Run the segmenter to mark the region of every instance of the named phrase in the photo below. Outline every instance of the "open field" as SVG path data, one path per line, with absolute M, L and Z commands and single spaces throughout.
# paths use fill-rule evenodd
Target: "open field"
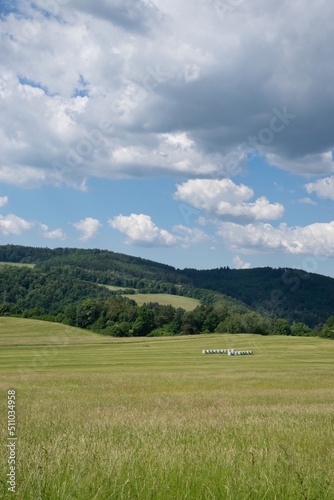
M 178 295 L 166 294 L 146 294 L 136 293 L 134 294 L 124 294 L 124 296 L 129 298 L 133 300 L 140 306 L 146 303 L 153 302 L 159 303 L 161 305 L 170 305 L 176 308 L 182 308 L 187 311 L 191 311 L 195 309 L 200 304 L 199 300 Z M 113 291 L 121 290 L 125 290 L 127 288 L 116 286 L 100 284 L 102 285 L 99 285 L 105 287 Z
M 125 289 L 127 288 L 125 287 L 117 286 L 113 285 L 109 285 L 101 284 L 98 283 L 99 286 L 104 287 L 112 291 L 126 290 Z
M 289 337 L 264 337 L 252 335 L 205 335 L 201 336 L 123 339 L 108 338 L 65 326 L 23 319 L 0 318 L 0 383 L 1 389 L 0 434 L 2 443 L 6 443 L 7 390 L 14 388 L 17 392 L 17 498 L 37 500 L 97 499 L 180 500 L 233 499 L 332 500 L 334 496 L 334 369 L 334 342 L 325 339 Z M 254 356 L 201 355 L 201 349 L 222 349 L 229 348 L 254 350 Z M 1 446 L 0 498 L 14 497 L 6 491 L 7 448 Z M 13 334 L 15 345 L 8 343 Z
M 124 294 L 124 296 L 129 298 L 133 300 L 140 306 L 146 303 L 152 302 L 156 302 L 162 305 L 171 305 L 176 308 L 182 308 L 189 312 L 194 309 L 201 304 L 199 300 L 182 296 L 169 294 L 146 294 L 137 293 L 133 294 Z M 127 288 L 117 286 L 107 285 L 99 285 L 105 287 L 112 291 L 123 290 Z
M 152 302 L 156 302 L 162 305 L 170 305 L 176 308 L 182 308 L 188 311 L 195 309 L 199 304 L 200 306 L 200 301 L 196 299 L 187 297 L 169 294 L 143 294 L 138 293 L 134 294 L 124 295 L 133 300 L 140 306 L 146 303 Z
M 35 266 L 35 264 L 22 263 L 6 262 L 0 262 L 0 266 L 10 266 L 21 267 L 25 267 L 34 268 Z

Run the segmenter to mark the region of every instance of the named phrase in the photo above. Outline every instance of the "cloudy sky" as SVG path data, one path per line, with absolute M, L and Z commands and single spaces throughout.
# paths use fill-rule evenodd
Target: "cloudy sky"
M 334 144 L 333 28 L 334 2 L 327 0 L 139 0 L 4 0 L 0 4 L 0 151 L 0 244 L 7 243 L 55 247 L 105 248 L 166 263 L 179 267 L 209 268 L 227 266 L 239 268 L 263 266 L 294 267 L 334 277 L 334 165 L 332 152 Z

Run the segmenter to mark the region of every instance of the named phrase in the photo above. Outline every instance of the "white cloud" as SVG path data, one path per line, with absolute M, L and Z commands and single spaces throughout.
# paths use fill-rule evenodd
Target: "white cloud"
M 133 244 L 141 246 L 174 246 L 177 242 L 177 238 L 167 231 L 156 226 L 150 216 L 142 214 L 132 214 L 129 216 L 119 215 L 112 218 L 108 221 L 110 226 L 122 233 L 126 234 L 127 237 L 126 244 Z
M 60 228 L 58 228 L 54 230 L 49 230 L 48 226 L 44 224 L 40 224 L 40 227 L 42 231 L 42 235 L 44 238 L 51 239 L 56 239 L 65 240 L 66 238 L 66 236 Z
M 218 216 L 225 216 L 240 217 L 248 219 L 260 220 L 277 219 L 283 216 L 284 210 L 284 206 L 278 203 L 274 204 L 270 204 L 266 197 L 261 197 L 252 202 L 247 202 L 253 197 L 254 193 L 252 189 L 242 184 L 238 185 L 229 179 L 215 180 L 211 179 L 192 179 L 180 185 L 177 185 L 176 198 L 196 208 Z
M 212 239 L 203 231 L 197 228 L 190 228 L 183 225 L 178 225 L 173 227 L 173 231 L 177 234 L 177 239 L 182 248 L 186 249 L 194 245 L 209 241 Z
M 268 223 L 249 224 L 245 226 L 238 224 L 227 222 L 221 223 L 219 227 L 218 234 L 226 243 L 231 250 L 241 252 L 279 252 L 289 254 L 310 254 L 322 256 L 334 256 L 334 221 L 327 223 L 316 223 L 305 226 L 289 227 L 284 223 L 280 224 L 277 228 Z
M 216 212 L 222 200 L 228 203 L 232 204 L 245 201 L 249 199 L 253 196 L 253 190 L 250 188 L 242 184 L 238 185 L 229 179 L 216 180 L 210 179 L 193 179 L 177 186 L 175 197 L 197 208 L 210 212 Z
M 9 166 L 0 166 L 0 182 L 4 183 L 13 184 L 17 186 L 26 188 L 37 187 L 42 185 L 48 182 L 54 182 L 55 180 L 53 174 L 43 170 L 35 168 L 30 167 L 26 167 L 15 165 Z
M 192 1 L 103 0 L 97 3 L 93 0 L 48 2 L 37 0 L 33 4 L 19 0 L 15 4 L 21 13 L 1 16 L 2 46 L 0 76 L 0 181 L 28 187 L 65 182 L 78 186 L 83 178 L 92 176 L 111 178 L 162 175 L 189 177 L 231 175 L 241 170 L 255 138 L 260 153 L 272 164 L 298 174 L 329 175 L 334 172 L 331 152 L 334 146 L 332 119 L 334 111 L 334 90 L 330 84 L 334 76 L 331 49 L 334 39 L 331 21 L 334 15 L 334 3 L 328 0 L 308 2 L 307 10 L 301 1 L 277 3 L 273 0 L 254 0 L 250 2 L 219 2 L 215 0 Z M 61 171 L 53 170 L 54 161 L 66 167 Z M 35 6 L 50 10 L 52 15 L 46 15 Z M 110 127 L 103 126 L 108 119 Z
M 233 264 L 236 269 L 249 269 L 251 268 L 251 264 L 243 261 L 240 257 L 241 256 L 237 255 L 233 258 Z
M 322 198 L 328 198 L 334 200 L 334 176 L 333 176 L 325 178 L 321 179 L 320 179 L 313 183 L 309 183 L 305 185 L 306 190 L 309 194 L 314 192 L 318 196 Z
M 173 227 L 173 233 L 158 227 L 152 220 L 150 216 L 142 214 L 132 214 L 129 216 L 119 215 L 110 219 L 108 222 L 111 227 L 127 235 L 126 243 L 142 246 L 166 246 L 164 247 L 178 246 L 185 249 L 198 244 L 213 240 L 205 232 L 197 228 L 190 228 L 183 225 L 177 225 Z
M 164 140 L 165 138 L 166 143 L 179 148 L 183 150 L 189 150 L 194 144 L 194 142 L 190 139 L 189 138 L 186 133 L 175 133 L 173 134 L 162 134 L 161 136 Z
M 98 233 L 102 225 L 99 220 L 89 217 L 88 217 L 78 222 L 72 224 L 76 229 L 82 233 L 80 237 L 80 240 L 85 241 L 89 240 L 97 236 Z
M 34 224 L 23 219 L 13 214 L 10 214 L 5 216 L 0 215 L 0 235 L 4 236 L 11 235 L 19 235 L 28 230 L 32 228 Z
M 4 197 L 0 197 L 0 207 L 2 207 L 6 205 L 7 205 L 8 201 L 8 197 L 6 196 L 2 196 Z
M 298 200 L 300 203 L 313 205 L 315 206 L 318 204 L 315 201 L 308 197 L 303 197 L 305 198 L 302 198 Z

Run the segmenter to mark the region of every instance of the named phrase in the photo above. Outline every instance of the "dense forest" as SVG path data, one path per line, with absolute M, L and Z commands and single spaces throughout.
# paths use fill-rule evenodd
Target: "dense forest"
M 108 335 L 123 336 L 167 335 L 207 333 L 216 332 L 301 335 L 321 335 L 329 338 L 334 337 L 334 279 L 291 269 L 260 268 L 245 270 L 234 270 L 227 267 L 205 271 L 190 269 L 181 270 L 144 259 L 98 249 L 88 250 L 65 248 L 53 249 L 5 245 L 0 247 L 0 263 L 30 264 L 34 267 L 0 265 L 0 315 L 8 315 L 43 319 L 85 328 Z M 132 300 L 121 295 L 137 292 L 144 293 L 167 293 L 200 299 L 200 305 L 192 311 L 151 303 L 139 306 Z M 123 287 L 116 290 L 109 290 L 104 285 Z
M 181 272 L 190 279 L 193 286 L 216 291 L 230 296 L 242 301 L 256 310 L 287 319 L 290 323 L 294 322 L 303 322 L 311 327 L 315 327 L 319 323 L 323 322 L 334 313 L 334 279 L 327 277 L 295 269 L 284 268 L 275 269 L 268 267 L 263 268 L 245 269 L 239 270 L 224 268 L 202 271 L 187 269 Z

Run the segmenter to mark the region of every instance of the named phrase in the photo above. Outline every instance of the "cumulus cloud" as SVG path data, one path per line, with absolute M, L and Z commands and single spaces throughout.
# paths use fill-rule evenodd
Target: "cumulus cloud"
M 261 220 L 277 219 L 283 216 L 284 210 L 284 206 L 278 203 L 270 204 L 266 197 L 261 197 L 252 202 L 248 202 L 254 195 L 253 190 L 243 184 L 238 185 L 229 179 L 216 180 L 212 179 L 193 179 L 177 186 L 177 190 L 175 194 L 175 198 L 189 204 L 197 209 L 203 210 L 210 214 L 223 217 L 228 216 L 236 218 L 240 217 L 248 219 Z
M 42 236 L 45 238 L 50 239 L 56 239 L 65 240 L 66 238 L 66 236 L 60 228 L 58 228 L 54 230 L 49 230 L 49 228 L 48 226 L 44 224 L 40 224 L 40 228 L 42 232 Z
M 177 241 L 178 241 L 182 248 L 188 248 L 194 245 L 210 241 L 211 239 L 205 232 L 197 228 L 190 228 L 183 225 L 178 225 L 173 227 L 173 230 L 176 234 Z
M 126 243 L 142 246 L 167 247 L 177 246 L 186 249 L 192 246 L 212 240 L 205 232 L 197 228 L 192 228 L 182 225 L 177 225 L 173 227 L 172 233 L 164 229 L 158 228 L 149 215 L 139 214 L 132 214 L 129 216 L 119 215 L 112 218 L 108 221 L 111 227 L 119 231 L 127 236 Z
M 313 183 L 309 183 L 305 185 L 306 191 L 309 193 L 315 193 L 321 198 L 328 198 L 334 200 L 334 176 L 333 176 L 325 178 L 321 179 L 320 179 Z
M 112 218 L 108 221 L 110 226 L 115 229 L 126 235 L 127 237 L 126 244 L 133 244 L 141 246 L 174 246 L 177 242 L 177 238 L 166 230 L 162 229 L 155 225 L 150 216 L 142 214 L 132 214 L 129 216 L 119 215 Z
M 52 183 L 56 181 L 55 177 L 52 172 L 44 171 L 36 168 L 19 166 L 20 165 L 13 165 L 11 166 L 0 166 L 0 182 L 11 184 L 15 184 L 17 186 L 27 188 L 37 187 L 49 182 Z
M 305 226 L 289 227 L 284 223 L 280 224 L 277 228 L 268 223 L 262 223 L 243 225 L 227 222 L 221 223 L 219 227 L 218 233 L 232 251 L 253 252 L 279 252 L 289 254 L 310 254 L 322 256 L 334 256 L 334 221 L 327 223 L 316 223 Z
M 2 207 L 6 205 L 7 205 L 8 201 L 8 197 L 6 196 L 2 196 L 4 197 L 0 197 L 0 207 Z
M 231 3 L 214 0 L 192 1 L 104 0 L 97 3 L 92 0 L 74 0 L 46 3 L 41 0 L 32 3 L 18 0 L 13 8 L 2 12 L 1 25 L 0 97 L 0 181 L 27 187 L 65 182 L 79 186 L 83 178 L 92 176 L 114 178 L 163 174 L 184 177 L 230 176 L 239 171 L 253 150 L 265 157 L 269 163 L 298 174 L 329 175 L 334 172 L 331 154 L 334 144 L 332 121 L 334 110 L 334 89 L 330 84 L 334 75 L 332 59 L 334 3 L 329 0 L 308 2 L 307 10 L 301 1 L 278 3 L 274 0 Z
M 240 257 L 241 256 L 237 255 L 233 258 L 233 264 L 236 269 L 249 269 L 251 268 L 251 264 L 243 261 Z
M 80 240 L 85 241 L 92 239 L 97 236 L 98 233 L 102 225 L 99 220 L 89 217 L 86 218 L 77 222 L 73 223 L 73 225 L 77 230 L 81 232 Z
M 34 224 L 19 217 L 13 214 L 10 214 L 5 216 L 0 215 L 0 235 L 4 236 L 13 235 L 19 235 L 28 230 L 32 228 Z

